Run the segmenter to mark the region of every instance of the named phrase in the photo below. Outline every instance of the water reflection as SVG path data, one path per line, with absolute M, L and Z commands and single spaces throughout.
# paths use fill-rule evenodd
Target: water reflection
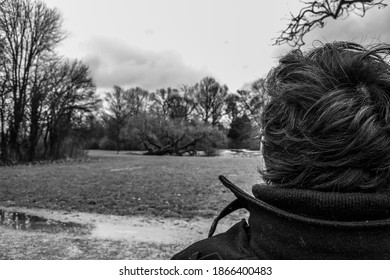
M 8 227 L 17 230 L 33 231 L 37 231 L 51 233 L 58 233 L 63 232 L 79 234 L 85 234 L 89 233 L 89 228 L 86 226 L 81 224 L 70 222 L 62 222 L 54 220 L 46 219 L 41 217 L 18 212 L 13 212 L 2 210 L 0 210 L 0 226 Z

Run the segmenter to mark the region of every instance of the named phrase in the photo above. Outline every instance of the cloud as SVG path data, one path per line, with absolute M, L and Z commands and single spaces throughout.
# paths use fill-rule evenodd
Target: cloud
M 199 81 L 204 77 L 211 74 L 205 69 L 197 69 L 185 63 L 180 55 L 176 52 L 171 50 L 161 51 L 160 52 L 142 49 L 125 43 L 116 39 L 100 38 L 94 38 L 87 42 L 88 54 L 83 59 L 90 67 L 96 83 L 98 87 L 107 88 L 117 85 L 127 87 L 132 87 L 139 86 L 148 90 L 154 90 L 158 88 L 169 87 L 176 87 L 182 84 L 194 84 Z
M 148 35 L 153 35 L 154 34 L 154 30 L 152 29 L 148 29 L 144 30 L 144 33 Z
M 309 34 L 305 40 L 308 44 L 313 40 L 319 40 L 322 42 L 331 42 L 337 40 L 351 41 L 365 45 L 368 44 L 381 42 L 386 43 L 390 43 L 390 33 L 389 29 L 390 21 L 390 7 L 379 9 L 374 7 L 366 12 L 364 18 L 351 13 L 350 16 L 344 19 L 339 19 L 335 20 L 329 19 L 326 25 L 323 29 L 318 28 L 313 30 L 312 34 Z

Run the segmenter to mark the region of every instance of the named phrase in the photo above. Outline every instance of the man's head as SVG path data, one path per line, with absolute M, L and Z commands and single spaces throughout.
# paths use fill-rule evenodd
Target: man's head
M 379 46 L 368 49 L 353 43 L 338 42 L 331 44 L 326 44 L 305 54 L 299 51 L 293 51 L 282 58 L 278 66 L 271 71 L 267 79 L 267 89 L 270 100 L 262 115 L 262 140 L 265 168 L 262 172 L 264 180 L 275 186 L 345 192 L 374 191 L 390 188 L 390 66 L 386 59 L 390 51 L 390 46 Z

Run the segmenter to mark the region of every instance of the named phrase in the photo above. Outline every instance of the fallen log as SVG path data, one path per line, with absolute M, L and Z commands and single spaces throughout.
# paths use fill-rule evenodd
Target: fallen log
M 158 145 L 149 141 L 149 139 L 147 140 L 150 145 L 154 148 L 150 147 L 147 143 L 144 143 L 144 145 L 147 150 L 143 155 L 170 155 L 181 156 L 186 153 L 187 153 L 191 156 L 195 156 L 197 153 L 196 148 L 196 144 L 203 139 L 207 135 L 203 134 L 202 136 L 195 139 L 189 143 L 182 146 L 178 147 L 178 141 L 175 141 L 163 147 L 161 147 Z

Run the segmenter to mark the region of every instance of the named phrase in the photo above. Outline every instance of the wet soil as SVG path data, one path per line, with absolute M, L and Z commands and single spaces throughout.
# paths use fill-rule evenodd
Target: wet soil
M 65 222 L 57 221 L 52 219 L 48 219 L 38 216 L 24 213 L 20 212 L 3 210 L 0 209 L 0 227 L 7 227 L 16 230 L 35 232 L 58 233 L 66 232 L 67 233 L 86 234 L 90 233 L 90 226 L 72 222 Z
M 0 230 L 1 239 L 0 244 L 2 251 L 0 258 L 5 259 L 87 259 L 120 259 L 124 258 L 141 259 L 165 259 L 194 242 L 207 237 L 208 231 L 213 219 L 209 218 L 180 219 L 139 216 L 126 216 L 106 215 L 76 212 L 58 211 L 43 209 L 36 209 L 1 207 L 2 211 Z M 9 237 L 16 244 L 22 244 L 27 238 L 31 240 L 32 255 L 24 248 L 17 249 L 6 246 Z M 218 227 L 217 233 L 225 230 L 240 219 L 236 214 L 222 220 Z M 47 246 L 41 244 L 42 237 L 49 244 L 58 244 L 63 242 L 66 249 L 60 254 L 50 249 L 51 245 Z M 100 250 L 110 246 L 118 246 L 127 252 L 119 250 L 117 254 L 111 251 L 109 256 Z M 34 252 L 39 250 L 44 253 L 35 254 Z M 80 243 L 89 245 L 83 248 Z M 12 231 L 20 233 L 12 235 Z M 3 251 L 9 248 L 9 252 Z

